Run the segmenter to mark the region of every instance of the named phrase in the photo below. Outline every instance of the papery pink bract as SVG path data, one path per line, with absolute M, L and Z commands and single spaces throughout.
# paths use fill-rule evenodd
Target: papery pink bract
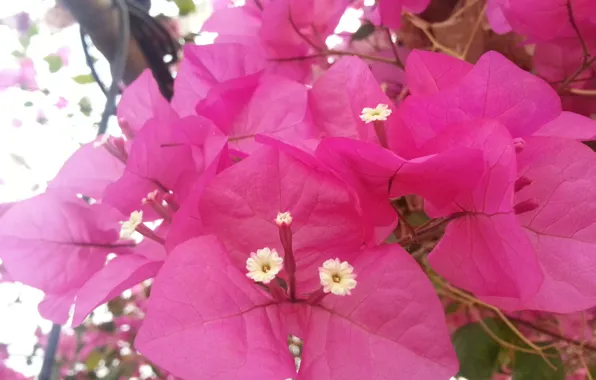
M 439 216 L 463 212 L 465 215 L 450 222 L 443 237 L 428 258 L 431 265 L 437 272 L 455 285 L 482 297 L 498 297 L 526 300 L 535 294 L 543 278 L 534 250 L 520 225 L 516 223 L 513 208 L 514 183 L 517 178 L 516 157 L 510 135 L 504 127 L 495 121 L 477 120 L 450 128 L 426 147 L 432 151 L 446 150 L 450 147 L 464 146 L 483 150 L 485 157 L 485 171 L 476 189 L 472 192 L 462 194 L 454 199 L 451 210 L 445 209 L 438 212 Z
M 374 108 L 379 104 L 387 104 L 391 110 L 395 111 L 392 101 L 383 92 L 368 66 L 363 60 L 355 57 L 344 57 L 336 63 L 315 82 L 309 94 L 309 102 L 313 116 L 313 120 L 323 136 L 344 137 L 349 137 L 362 140 L 377 142 L 377 137 L 371 124 L 366 124 L 359 118 L 364 107 Z M 387 130 L 392 130 L 396 118 L 390 115 L 385 123 Z
M 413 13 L 421 13 L 426 9 L 430 2 L 430 0 L 380 0 L 378 6 L 382 25 L 392 29 L 399 29 L 401 26 L 401 14 L 403 9 Z
M 298 157 L 291 156 L 291 150 L 282 151 L 269 147 L 262 147 L 250 156 L 222 172 L 207 185 L 200 203 L 200 217 L 207 231 L 218 236 L 229 251 L 233 262 L 239 266 L 243 266 L 250 253 L 265 247 L 274 248 L 283 253 L 275 220 L 278 212 L 290 212 L 295 220 L 292 225 L 294 251 L 298 270 L 308 274 L 301 277 L 298 286 L 299 292 L 309 291 L 319 283 L 316 269 L 323 257 L 330 258 L 344 251 L 354 251 L 360 248 L 364 242 L 364 230 L 356 194 L 343 182 L 321 164 L 317 166 L 314 158 L 306 162 Z
M 375 230 L 373 236 L 366 237 L 369 242 L 371 238 L 377 245 L 385 240 L 397 225 L 397 216 L 395 211 L 388 199 L 416 193 L 437 205 L 445 205 L 453 200 L 456 195 L 464 191 L 471 191 L 476 185 L 479 177 L 483 171 L 481 151 L 467 148 L 457 149 L 445 153 L 408 161 L 375 144 L 346 138 L 326 138 L 318 146 L 316 155 L 343 179 L 357 190 L 362 206 L 364 218 L 370 218 L 369 223 Z
M 536 250 L 546 278 L 537 295 L 524 306 L 526 308 L 544 310 L 560 313 L 565 313 L 582 310 L 596 305 L 596 296 L 593 272 L 596 268 L 596 223 L 593 218 L 596 213 L 596 169 L 594 165 L 596 157 L 591 149 L 576 141 L 544 137 L 531 137 L 526 139 L 526 146 L 519 156 L 520 175 L 525 176 L 533 182 L 516 194 L 516 202 L 535 198 L 540 205 L 537 209 L 518 216 Z
M 184 49 L 184 60 L 180 63 L 174 85 L 174 95 L 171 103 L 174 110 L 181 116 L 193 115 L 198 102 L 206 97 L 213 85 L 254 74 L 264 69 L 265 63 L 263 56 L 253 49 L 237 43 L 219 43 L 210 45 L 186 45 Z
M 453 85 L 458 83 L 474 66 L 468 62 L 443 54 L 437 54 L 424 51 L 415 50 L 410 53 L 406 62 L 406 78 L 409 90 L 412 95 L 432 95 Z
M 189 116 L 181 119 L 173 119 L 168 122 L 157 119 L 150 119 L 133 141 L 127 163 L 123 174 L 118 180 L 107 187 L 104 194 L 104 201 L 119 209 L 123 214 L 129 214 L 135 210 L 141 209 L 148 212 L 147 217 L 153 214 L 150 205 L 141 205 L 143 199 L 149 193 L 156 190 L 162 193 L 173 191 L 174 198 L 178 201 L 182 201 L 187 194 L 195 180 L 199 178 L 204 169 L 225 145 L 225 139 L 209 120 L 196 116 Z
M 168 120 L 174 116 L 173 111 L 170 105 L 160 92 L 158 85 L 149 69 L 147 69 L 131 84 L 124 90 L 118 105 L 117 114 L 118 118 L 126 121 L 133 132 L 138 132 L 150 118 L 155 118 L 162 120 Z
M 521 69 L 497 52 L 488 52 L 481 57 L 476 65 L 455 84 L 452 84 L 442 91 L 430 96 L 420 97 L 409 97 L 403 104 L 400 115 L 412 133 L 416 134 L 411 149 L 419 147 L 443 129 L 451 124 L 479 118 L 496 120 L 508 128 L 513 138 L 532 134 L 543 125 L 559 116 L 561 112 L 560 100 L 556 93 L 546 82 Z M 430 60 L 439 54 L 426 53 L 426 59 Z M 462 75 L 456 68 L 454 75 Z
M 27 200 L 15 203 L 0 221 L 0 240 L 3 248 L 0 255 L 7 270 L 14 279 L 44 291 L 47 295 L 44 305 L 40 306 L 43 316 L 56 322 L 64 323 L 68 316 L 68 311 L 79 288 L 96 272 L 102 268 L 109 253 L 127 252 L 132 243 L 119 242 L 119 221 L 123 216 L 108 206 L 100 204 L 90 205 L 74 196 L 49 192 Z M 44 315 L 44 310 L 53 312 Z M 32 267 L 38 270 L 32 271 Z
M 88 314 L 98 306 L 116 297 L 126 290 L 143 281 L 156 275 L 163 263 L 162 261 L 152 261 L 139 255 L 124 255 L 115 258 L 109 261 L 106 266 L 94 274 L 89 279 L 81 288 L 77 294 L 77 300 L 73 316 L 72 324 L 76 326 L 82 323 Z
M 215 237 L 207 236 L 190 240 L 178 246 L 168 258 L 154 285 L 146 319 L 134 343 L 142 353 L 179 377 L 198 380 L 239 378 L 246 379 L 279 378 L 348 380 L 381 379 L 434 379 L 438 376 L 447 378 L 455 373 L 457 366 L 443 317 L 441 307 L 432 287 L 415 261 L 398 246 L 387 246 L 354 255 L 344 251 L 342 257 L 350 256 L 358 276 L 358 284 L 350 297 L 327 296 L 322 302 L 313 304 L 275 301 L 249 279 L 229 258 L 222 244 Z M 297 373 L 287 346 L 289 333 L 305 339 L 301 370 Z
M 230 148 L 246 153 L 251 153 L 259 145 L 254 142 L 255 135 L 260 133 L 274 136 L 278 138 L 291 141 L 311 138 L 317 135 L 310 121 L 306 86 L 299 83 L 273 74 L 256 74 L 213 87 L 208 95 L 197 107 L 197 113 L 211 119 L 227 137 Z
M 48 189 L 55 189 L 61 192 L 76 195 L 81 194 L 96 199 L 101 199 L 106 186 L 119 178 L 123 171 L 125 164 L 117 158 L 112 155 L 103 145 L 98 142 L 90 142 L 79 148 L 64 164 L 55 178 L 48 183 Z

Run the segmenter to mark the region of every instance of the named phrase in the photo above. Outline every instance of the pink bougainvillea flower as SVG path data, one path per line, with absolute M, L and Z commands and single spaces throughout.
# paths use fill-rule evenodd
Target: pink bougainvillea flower
M 198 114 L 210 119 L 227 136 L 230 148 L 245 153 L 251 153 L 257 145 L 254 140 L 255 135 L 260 133 L 291 141 L 308 139 L 317 136 L 310 120 L 308 101 L 308 91 L 304 85 L 274 74 L 259 73 L 226 82 L 213 86 L 206 98 L 198 104 L 196 110 Z
M 354 268 L 348 272 L 333 272 L 340 276 L 353 277 L 350 295 L 341 296 L 324 292 L 320 285 L 310 296 L 292 296 L 277 285 L 258 287 L 234 261 L 220 242 L 212 235 L 190 240 L 178 246 L 168 258 L 154 284 L 146 317 L 134 344 L 148 358 L 182 379 L 286 379 L 376 380 L 385 379 L 424 379 L 449 378 L 457 371 L 457 363 L 447 332 L 441 306 L 430 283 L 414 260 L 397 245 L 385 246 L 361 252 L 343 251 L 337 260 L 347 260 L 343 265 Z M 298 373 L 288 347 L 290 335 L 304 340 L 301 364 Z M 317 276 L 317 267 L 296 269 L 296 277 L 311 276 L 310 270 Z M 299 235 L 303 221 L 293 213 L 292 232 Z M 316 253 L 312 258 L 320 268 L 324 258 Z M 279 227 L 270 222 L 269 227 L 276 234 Z M 242 258 L 251 257 L 247 251 Z
M 172 201 L 179 204 L 187 194 L 195 180 L 199 178 L 203 171 L 219 153 L 225 144 L 225 139 L 218 130 L 210 121 L 198 116 L 189 116 L 181 119 L 171 119 L 166 122 L 158 118 L 150 119 L 138 133 L 132 143 L 124 172 L 118 180 L 107 186 L 104 193 L 104 201 L 112 205 L 128 216 L 132 211 L 140 209 L 147 213 L 146 219 L 152 214 L 153 204 L 148 204 L 141 205 L 143 199 L 149 194 L 157 190 L 159 194 L 167 194 L 173 191 Z
M 170 105 L 160 92 L 157 84 L 150 70 L 147 69 L 128 87 L 124 91 L 118 105 L 117 115 L 119 119 L 126 122 L 132 133 L 138 132 L 149 119 L 156 118 L 162 120 L 168 120 L 176 116 Z
M 534 233 L 527 228 L 528 218 L 548 209 L 548 217 L 557 218 L 560 205 L 551 195 L 565 188 L 572 160 L 568 144 L 581 148 L 577 154 L 583 160 L 574 165 L 588 165 L 591 154 L 574 141 L 560 139 L 589 139 L 595 136 L 596 122 L 580 115 L 561 111 L 553 90 L 538 78 L 526 73 L 501 57 L 493 56 L 500 66 L 486 70 L 481 82 L 478 69 L 486 54 L 474 68 L 462 74 L 455 63 L 448 70 L 449 60 L 444 60 L 444 70 L 429 70 L 419 75 L 409 77 L 426 90 L 423 95 L 412 94 L 400 112 L 407 121 L 400 127 L 413 136 L 412 140 L 425 144 L 424 153 L 432 144 L 427 142 L 434 138 L 443 142 L 432 149 L 441 151 L 449 147 L 490 142 L 480 146 L 484 151 L 488 170 L 475 194 L 487 194 L 474 202 L 474 195 L 468 200 L 457 199 L 451 212 L 462 206 L 469 215 L 451 222 L 443 238 L 429 259 L 431 263 L 442 274 L 458 285 L 481 295 L 489 295 L 492 302 L 509 309 L 532 308 L 553 311 L 574 311 L 589 304 L 590 295 L 579 294 L 573 289 L 574 279 L 571 274 L 567 277 L 553 270 L 585 265 L 583 255 L 567 258 L 564 265 L 555 262 L 555 258 L 565 254 L 567 250 L 546 237 L 537 239 Z M 515 141 L 499 132 L 500 138 L 475 140 L 470 134 L 459 135 L 454 124 L 474 117 L 495 120 L 504 125 L 517 140 Z M 590 190 L 590 173 L 584 170 L 585 180 L 572 182 L 576 188 L 566 194 L 570 203 Z M 588 222 L 580 207 L 564 210 L 565 215 L 581 224 Z M 490 260 L 506 260 L 499 263 L 483 263 L 475 256 L 480 252 L 490 252 Z M 544 280 L 544 286 L 538 280 L 533 257 L 537 257 Z M 478 94 L 464 100 L 463 91 L 473 91 L 472 84 L 477 83 Z M 512 149 L 519 151 L 520 166 L 516 169 Z M 433 53 L 418 55 L 430 66 Z M 535 299 L 530 290 L 537 283 L 541 286 Z M 569 303 L 557 302 L 564 295 L 569 294 Z M 493 122 L 483 121 L 478 124 L 493 125 L 493 132 L 498 130 Z M 549 225 L 539 225 L 535 228 L 542 233 Z M 552 294 L 559 292 L 560 296 L 548 298 L 545 293 Z M 504 79 L 505 72 L 509 78 L 516 78 L 514 83 Z M 566 237 L 573 241 L 573 232 L 566 232 Z M 546 116 L 543 111 L 547 108 L 555 111 Z M 551 243 L 542 247 L 537 241 Z M 528 263 L 520 266 L 521 257 Z M 413 114 L 420 115 L 424 120 L 416 119 Z M 440 138 L 433 137 L 438 133 L 444 133 Z M 490 75 L 496 69 L 498 75 Z M 542 138 L 529 136 L 553 136 Z M 479 204 L 483 212 L 478 214 Z M 425 129 L 416 129 L 412 124 Z M 556 282 L 548 277 L 555 276 Z M 527 146 L 530 153 L 524 153 Z M 475 268 L 476 274 L 468 268 Z M 449 135 L 455 133 L 457 138 Z
M 64 193 L 69 193 L 73 195 L 81 194 L 97 200 L 101 199 L 106 186 L 118 179 L 121 175 L 124 169 L 125 164 L 120 160 L 108 151 L 107 146 L 101 143 L 101 138 L 96 141 L 88 143 L 79 148 L 64 164 L 58 174 L 48 184 L 48 189 L 53 190 L 59 190 Z
M 533 59 L 534 67 L 536 74 L 552 83 L 558 83 L 560 86 L 568 78 L 575 76 L 575 80 L 565 85 L 569 88 L 573 88 L 585 90 L 591 90 L 596 89 L 596 74 L 591 70 L 585 70 L 579 73 L 575 73 L 583 64 L 583 51 L 579 40 L 575 41 L 569 41 L 564 44 L 546 43 L 540 43 L 536 45 Z M 596 105 L 596 101 L 593 97 L 568 95 L 563 94 L 561 97 L 564 110 L 576 112 L 589 117 L 593 114 Z M 591 51 L 596 51 L 596 43 L 588 48 Z
M 427 88 L 425 94 L 433 94 L 426 96 L 410 96 L 403 104 L 400 115 L 407 126 L 403 134 L 410 135 L 416 133 L 412 138 L 399 140 L 400 134 L 395 134 L 395 141 L 390 141 L 390 146 L 394 145 L 397 152 L 414 150 L 449 125 L 478 118 L 493 119 L 507 127 L 514 138 L 532 134 L 546 123 L 561 115 L 560 99 L 554 90 L 544 81 L 518 67 L 497 52 L 489 52 L 484 54 L 473 68 L 466 72 L 465 65 L 455 64 L 453 60 L 440 58 L 446 66 L 452 63 L 452 69 L 440 71 L 430 70 L 424 75 L 409 75 L 407 79 L 415 81 L 414 89 Z M 423 55 L 412 53 L 411 58 L 423 59 L 427 62 L 442 55 L 434 53 L 427 53 Z M 433 81 L 435 75 L 442 77 L 441 82 Z M 426 67 L 432 67 L 430 62 Z
M 0 244 L 3 248 L 0 254 L 4 265 L 13 279 L 42 290 L 46 293 L 46 297 L 40 306 L 40 311 L 44 317 L 63 324 L 68 316 L 68 311 L 80 287 L 96 272 L 102 268 L 109 253 L 128 254 L 133 243 L 119 241 L 119 234 L 121 215 L 110 207 L 100 204 L 89 204 L 73 196 L 53 191 L 14 204 L 0 219 Z
M 405 160 L 394 153 L 375 144 L 346 138 L 326 138 L 318 146 L 316 155 L 343 179 L 357 190 L 365 218 L 369 218 L 370 226 L 375 228 L 375 234 L 367 236 L 367 242 L 382 243 L 393 230 L 397 223 L 397 214 L 388 199 L 415 193 L 438 205 L 445 205 L 451 202 L 457 194 L 474 189 L 483 170 L 482 161 L 482 154 L 480 150 L 463 148 L 414 160 Z
M 429 257 L 429 262 L 436 271 L 455 285 L 483 297 L 496 299 L 500 297 L 526 301 L 535 294 L 543 278 L 535 253 L 527 237 L 516 219 L 513 201 L 515 183 L 517 176 L 515 151 L 508 131 L 501 125 L 494 121 L 476 120 L 453 126 L 444 132 L 426 146 L 429 151 L 445 151 L 456 146 L 465 146 L 484 150 L 485 169 L 477 187 L 471 192 L 457 196 L 449 208 L 434 212 L 436 216 L 451 215 L 460 216 L 448 224 L 445 234 Z
M 337 62 L 314 83 L 309 95 L 309 100 L 313 121 L 320 131 L 322 136 L 345 137 L 374 142 L 379 142 L 379 138 L 371 124 L 364 123 L 361 117 L 364 108 L 373 108 L 380 104 L 386 105 L 392 114 L 395 110 L 392 102 L 382 90 L 367 64 L 361 59 L 354 57 L 345 57 Z M 388 131 L 392 130 L 398 120 L 390 115 L 384 123 L 384 128 Z
M 274 248 L 283 253 L 275 221 L 277 213 L 289 211 L 295 217 L 293 243 L 297 268 L 310 274 L 302 277 L 298 287 L 299 291 L 309 291 L 318 284 L 316 268 L 320 263 L 312 258 L 331 258 L 342 252 L 356 251 L 363 245 L 365 228 L 362 221 L 358 198 L 351 188 L 312 156 L 297 149 L 279 144 L 275 147 L 263 146 L 246 158 L 218 174 L 206 187 L 199 203 L 200 217 L 205 230 L 218 236 L 229 251 L 233 262 L 242 267 L 248 254 L 264 247 Z
M 561 313 L 583 310 L 596 305 L 596 296 L 594 278 L 591 274 L 596 267 L 596 221 L 594 217 L 596 213 L 596 172 L 595 168 L 596 156 L 588 147 L 576 141 L 547 137 L 528 137 L 523 151 L 518 156 L 519 174 L 531 182 L 528 186 L 516 193 L 516 202 L 522 202 L 534 198 L 540 206 L 536 209 L 519 215 L 518 219 L 536 250 L 546 278 L 537 295 L 522 307 L 530 309 L 546 310 Z
M 546 42 L 556 40 L 563 42 L 567 39 L 577 38 L 577 35 L 571 24 L 567 3 L 570 3 L 575 22 L 583 35 L 588 36 L 596 30 L 596 26 L 593 19 L 590 19 L 596 10 L 596 5 L 593 1 L 579 0 L 489 0 L 487 11 L 489 21 L 494 31 L 498 33 L 505 33 L 512 30 L 517 33 L 529 37 L 532 42 Z
M 393 29 L 399 29 L 401 26 L 401 14 L 403 10 L 413 13 L 422 13 L 428 6 L 431 0 L 380 0 L 378 3 L 378 10 L 380 18 L 380 25 Z
M 174 95 L 172 99 L 172 108 L 181 116 L 194 115 L 197 103 L 206 97 L 212 87 L 217 84 L 254 74 L 264 69 L 266 62 L 262 54 L 247 46 L 237 43 L 220 43 L 209 45 L 185 45 L 184 52 L 184 58 L 178 68 L 178 72 L 174 84 Z

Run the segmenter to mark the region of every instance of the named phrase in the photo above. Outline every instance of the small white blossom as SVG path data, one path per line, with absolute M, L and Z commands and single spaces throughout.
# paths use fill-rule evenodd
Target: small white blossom
M 353 272 L 354 268 L 346 261 L 342 262 L 337 258 L 335 259 L 330 259 L 324 262 L 322 267 L 319 268 L 319 275 L 321 284 L 325 293 L 331 293 L 342 296 L 349 295 L 351 294 L 351 290 L 357 286 L 356 276 Z
M 260 282 L 267 284 L 274 279 L 276 275 L 280 272 L 283 266 L 283 259 L 280 257 L 275 249 L 264 248 L 257 250 L 257 253 L 252 252 L 246 263 L 246 268 L 248 271 L 247 276 L 256 282 Z
M 292 221 L 293 220 L 291 215 L 290 212 L 278 212 L 277 216 L 275 221 L 278 226 L 287 225 L 287 226 L 291 225 Z
M 135 231 L 137 227 L 142 223 L 143 211 L 133 211 L 130 215 L 129 221 L 122 222 L 120 233 L 120 239 L 129 239 Z
M 387 104 L 379 104 L 374 108 L 365 107 L 362 111 L 362 113 L 360 116 L 361 120 L 368 124 L 369 123 L 375 121 L 385 121 L 389 115 L 391 115 L 392 111 Z
M 301 352 L 301 350 L 299 346 L 294 344 L 290 344 L 289 346 L 289 350 L 292 355 L 292 356 L 296 357 L 300 356 Z

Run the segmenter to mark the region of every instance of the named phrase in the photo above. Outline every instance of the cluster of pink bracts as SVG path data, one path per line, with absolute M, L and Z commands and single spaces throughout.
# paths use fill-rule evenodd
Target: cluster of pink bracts
M 441 379 L 455 375 L 458 365 L 447 330 L 442 306 L 427 275 L 400 245 L 384 243 L 399 221 L 389 200 L 412 193 L 423 197 L 428 216 L 450 219 L 443 237 L 428 258 L 433 269 L 453 284 L 506 311 L 527 309 L 567 313 L 596 306 L 596 155 L 579 141 L 596 137 L 596 121 L 562 110 L 561 99 L 550 85 L 494 52 L 485 53 L 475 65 L 438 53 L 412 51 L 407 58 L 404 82 L 411 94 L 399 105 L 387 96 L 364 60 L 344 56 L 313 80 L 312 66 L 329 67 L 326 58 L 282 60 L 278 58 L 306 55 L 312 47 L 303 37 L 330 35 L 350 1 L 275 0 L 229 8 L 219 4 L 204 28 L 220 33 L 215 45 L 186 46 L 170 104 L 162 96 L 148 71 L 124 92 L 118 111 L 124 137 L 105 137 L 81 147 L 66 163 L 43 195 L 6 206 L 0 222 L 0 257 L 12 277 L 47 293 L 40 307 L 42 315 L 58 323 L 80 324 L 93 309 L 142 281 L 155 277 L 146 314 L 135 343 L 137 349 L 158 365 L 183 379 Z M 488 6 L 492 23 L 518 20 L 513 4 L 538 3 L 530 0 L 506 2 L 494 1 Z M 380 1 L 378 22 L 398 28 L 394 1 Z M 299 372 L 288 346 L 288 335 L 304 341 Z M 425 9 L 427 1 L 402 1 L 412 12 Z

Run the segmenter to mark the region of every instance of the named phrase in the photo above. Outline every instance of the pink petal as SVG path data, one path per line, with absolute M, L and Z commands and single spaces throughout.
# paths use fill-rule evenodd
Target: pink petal
M 81 194 L 96 199 L 101 199 L 103 193 L 107 185 L 117 180 L 124 170 L 124 164 L 106 150 L 104 146 L 97 146 L 95 142 L 91 142 L 78 149 L 65 163 L 55 178 L 48 183 L 48 189 L 58 189 L 62 192 L 69 192 L 73 195 Z
M 490 26 L 491 26 L 492 30 L 498 34 L 505 34 L 511 31 L 511 26 L 507 20 L 503 11 L 503 7 L 511 0 L 488 0 L 486 12 Z
M 535 294 L 542 280 L 542 274 L 534 251 L 513 213 L 513 185 L 517 178 L 515 153 L 510 135 L 504 127 L 493 121 L 476 121 L 452 128 L 436 139 L 434 149 L 440 149 L 439 146 L 465 146 L 484 150 L 485 159 L 485 173 L 480 177 L 478 187 L 472 192 L 458 196 L 455 200 L 451 210 L 443 209 L 439 214 L 446 215 L 453 212 L 464 212 L 468 214 L 449 223 L 445 235 L 429 256 L 429 262 L 436 271 L 455 285 L 484 297 L 496 297 L 526 300 Z
M 279 231 L 275 221 L 278 212 L 289 211 L 292 215 L 293 247 L 298 269 L 298 285 L 301 291 L 308 291 L 319 285 L 317 268 L 322 262 L 338 253 L 358 250 L 363 243 L 364 233 L 357 198 L 346 184 L 320 165 L 314 166 L 286 153 L 270 147 L 262 147 L 251 155 L 217 175 L 207 186 L 199 205 L 201 219 L 208 230 L 219 237 L 229 251 L 233 261 L 238 267 L 243 268 L 250 253 L 264 247 L 275 248 L 281 255 L 283 251 L 279 237 Z
M 563 111 L 560 116 L 545 125 L 533 134 L 536 136 L 547 136 L 572 139 L 581 140 L 592 140 L 596 138 L 596 121 L 581 115 Z
M 519 156 L 520 173 L 533 182 L 516 195 L 516 200 L 520 201 L 532 198 L 539 200 L 540 207 L 534 211 L 523 214 L 518 217 L 538 253 L 538 257 L 545 273 L 545 280 L 536 297 L 524 307 L 561 313 L 583 310 L 596 305 L 596 285 L 593 273 L 596 268 L 596 258 L 594 254 L 596 247 L 596 172 L 594 151 L 578 142 L 548 137 L 533 137 L 526 140 L 526 146 Z
M 205 100 L 197 106 L 197 112 L 213 120 L 216 124 L 229 138 L 230 147 L 249 154 L 259 146 L 254 141 L 255 134 L 262 133 L 275 136 L 282 139 L 294 140 L 307 139 L 314 135 L 313 128 L 309 122 L 307 90 L 304 85 L 276 75 L 265 74 L 260 76 L 246 77 L 234 82 L 230 81 L 219 87 L 214 87 Z
M 157 261 L 151 261 L 143 257 L 136 255 L 129 254 L 114 258 L 102 269 L 94 274 L 81 288 L 77 295 L 72 324 L 76 326 L 82 323 L 89 313 L 93 311 L 96 307 L 118 296 L 124 291 L 145 280 L 155 276 L 163 264 L 163 262 Z
M 495 305 L 506 304 L 512 300 L 524 302 L 536 294 L 543 278 L 533 247 L 513 214 L 499 214 L 488 216 L 483 214 L 462 217 L 450 222 L 443 237 L 428 258 L 431 265 L 441 276 L 449 280 L 453 285 L 471 292 Z
M 447 379 L 457 372 L 458 365 L 448 333 L 442 308 L 432 285 L 417 263 L 400 247 L 395 245 L 387 245 L 363 252 L 350 262 L 354 266 L 358 284 L 350 296 L 341 297 L 330 295 L 324 298 L 321 307 L 313 307 L 303 338 L 305 342 L 303 357 L 297 380 L 326 379 L 332 380 L 431 379 Z
M 126 248 L 131 243 L 119 243 L 119 221 L 123 217 L 106 205 L 99 204 L 89 205 L 76 197 L 51 192 L 14 204 L 8 212 L 2 217 L 0 227 L 0 244 L 3 248 L 0 255 L 7 270 L 14 279 L 42 290 L 52 297 L 60 297 L 79 289 L 93 274 L 102 268 L 109 253 L 118 252 Z M 37 268 L 34 272 L 30 268 Z
M 463 148 L 436 155 L 408 161 L 375 144 L 344 138 L 327 138 L 322 141 L 317 149 L 317 157 L 329 166 L 344 180 L 357 190 L 365 217 L 370 225 L 375 227 L 373 242 L 378 244 L 385 240 L 397 223 L 395 211 L 388 199 L 410 194 L 421 195 L 434 204 L 443 206 L 451 202 L 458 193 L 474 189 L 483 170 L 481 150 Z M 467 175 L 461 175 L 463 171 Z M 435 184 L 429 187 L 429 183 Z
M 220 151 L 225 143 L 225 139 L 217 129 L 209 120 L 196 116 L 190 116 L 170 122 L 169 124 L 157 119 L 150 119 L 134 139 L 124 173 L 118 180 L 107 187 L 104 197 L 105 202 L 117 207 L 121 212 L 128 214 L 134 210 L 142 209 L 148 212 L 147 216 L 153 214 L 148 206 L 141 207 L 141 201 L 150 192 L 157 190 L 164 192 L 173 191 L 177 200 L 182 201 L 187 194 L 193 182 L 200 177 L 206 165 L 210 164 L 209 160 Z
M 443 54 L 417 50 L 413 50 L 409 55 L 406 64 L 406 79 L 409 90 L 414 95 L 431 95 L 458 83 L 473 67 L 473 65 L 465 61 Z
M 457 85 L 453 85 L 435 95 L 423 97 L 410 97 L 404 102 L 400 113 L 404 121 L 416 135 L 414 141 L 417 146 L 431 138 L 448 125 L 477 118 L 494 119 L 508 128 L 514 138 L 531 135 L 543 125 L 559 116 L 561 112 L 560 99 L 554 90 L 543 80 L 521 69 L 498 53 L 489 51 L 483 55 L 473 69 L 466 74 Z
M 167 100 L 160 93 L 157 83 L 153 77 L 151 71 L 147 69 L 131 84 L 125 89 L 119 102 L 117 113 L 118 118 L 125 120 L 133 131 L 138 132 L 148 120 L 154 117 L 167 119 L 171 117 L 173 112 Z
M 59 324 L 64 324 L 68 321 L 70 310 L 75 301 L 75 296 L 79 289 L 73 289 L 67 292 L 55 294 L 45 294 L 44 298 L 38 306 L 38 311 L 43 318 Z
M 295 367 L 287 346 L 287 334 L 282 317 L 282 309 L 231 263 L 223 246 L 214 237 L 208 236 L 190 240 L 178 246 L 171 254 L 155 280 L 146 317 L 135 341 L 136 348 L 152 361 L 178 377 L 195 380 L 264 379 L 285 379 L 296 375 Z
M 325 136 L 342 137 L 349 137 L 374 142 L 378 141 L 372 124 L 365 124 L 360 118 L 363 108 L 368 107 L 373 108 L 380 104 L 386 104 L 395 113 L 394 105 L 384 93 L 366 63 L 357 57 L 344 57 L 336 63 L 315 82 L 309 95 L 314 121 Z M 386 125 L 387 130 L 392 128 L 393 116 L 389 116 Z
M 264 68 L 265 62 L 262 55 L 257 55 L 254 49 L 235 43 L 221 43 L 208 45 L 186 45 L 184 49 L 184 57 L 178 69 L 178 73 L 174 85 L 174 95 L 171 103 L 174 110 L 178 112 L 180 116 L 195 115 L 195 108 L 199 101 L 205 98 L 212 86 L 219 83 L 257 73 Z

